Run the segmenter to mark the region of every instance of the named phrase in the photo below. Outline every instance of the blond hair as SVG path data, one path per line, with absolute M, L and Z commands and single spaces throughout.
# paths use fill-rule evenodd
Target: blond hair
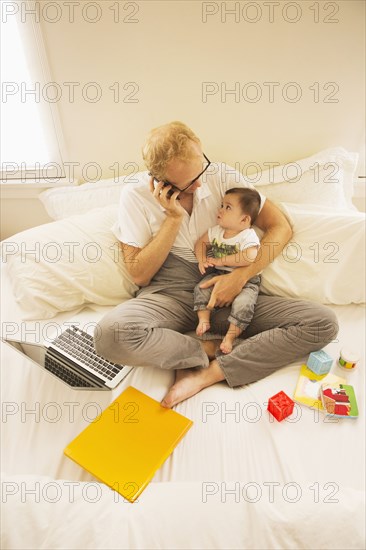
M 187 162 L 191 161 L 199 156 L 191 147 L 191 141 L 200 145 L 200 140 L 189 127 L 179 121 L 174 121 L 151 130 L 143 147 L 142 154 L 147 168 L 152 175 L 160 180 L 165 179 L 167 166 L 171 160 L 176 159 Z

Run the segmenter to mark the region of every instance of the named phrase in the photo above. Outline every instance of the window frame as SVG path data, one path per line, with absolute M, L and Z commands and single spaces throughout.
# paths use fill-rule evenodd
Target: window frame
M 66 176 L 64 162 L 66 151 L 58 107 L 56 103 L 40 101 L 40 114 L 46 138 L 51 148 L 52 160 L 47 164 L 25 168 L 17 164 L 18 170 L 13 169 L 3 170 L 3 163 L 12 161 L 2 161 L 0 165 L 0 184 L 33 183 L 37 182 L 44 184 L 49 182 L 52 186 L 58 183 L 63 186 Z M 40 90 L 46 84 L 54 81 L 51 75 L 41 24 L 34 14 L 28 14 L 24 21 L 21 21 L 21 9 L 15 14 L 9 16 L 17 18 L 22 39 L 32 80 L 40 83 Z M 33 0 L 22 0 L 26 6 L 27 10 L 35 12 L 37 3 Z

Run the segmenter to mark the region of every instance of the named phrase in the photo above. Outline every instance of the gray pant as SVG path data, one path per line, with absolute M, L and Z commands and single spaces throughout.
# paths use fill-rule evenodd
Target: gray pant
M 136 366 L 147 366 L 168 369 L 180 369 L 194 367 L 207 367 L 209 362 L 198 340 L 184 333 L 194 330 L 197 324 L 197 316 L 193 309 L 193 288 L 202 279 L 197 265 L 170 254 L 148 287 L 141 288 L 136 298 L 127 301 L 113 309 L 101 320 L 94 340 L 97 353 L 114 362 Z M 284 366 L 322 348 L 334 339 L 338 332 L 337 318 L 333 312 L 325 306 L 301 300 L 268 296 L 259 294 L 252 321 L 229 355 L 218 351 L 216 357 L 229 386 L 233 387 L 254 382 L 267 376 Z M 229 327 L 228 318 L 231 308 L 219 308 L 211 315 L 211 331 L 225 335 Z
M 228 318 L 228 322 L 238 326 L 241 330 L 245 330 L 253 318 L 255 306 L 258 296 L 261 279 L 260 276 L 255 276 L 249 280 L 233 301 L 231 305 L 231 310 Z M 211 280 L 214 276 L 223 275 L 228 272 L 214 269 L 214 272 L 207 275 L 194 287 L 194 311 L 202 310 L 206 310 L 212 293 L 213 287 L 205 288 L 207 289 L 199 288 L 201 283 Z M 214 308 L 214 311 L 218 308 Z

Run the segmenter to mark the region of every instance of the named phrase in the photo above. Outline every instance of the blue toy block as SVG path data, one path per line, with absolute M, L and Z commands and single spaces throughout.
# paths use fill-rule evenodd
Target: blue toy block
M 307 362 L 307 367 L 315 373 L 319 375 L 326 374 L 329 372 L 333 363 L 333 359 L 323 350 L 321 350 L 314 352 L 310 353 L 309 358 Z

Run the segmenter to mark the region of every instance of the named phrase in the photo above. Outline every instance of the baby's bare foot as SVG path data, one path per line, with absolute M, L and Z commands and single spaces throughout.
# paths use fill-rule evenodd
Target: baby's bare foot
M 233 345 L 233 341 L 227 337 L 224 337 L 224 338 L 220 345 L 220 350 L 225 354 L 231 353 Z
M 210 323 L 206 321 L 200 321 L 196 329 L 196 334 L 199 336 L 201 336 L 210 329 Z

